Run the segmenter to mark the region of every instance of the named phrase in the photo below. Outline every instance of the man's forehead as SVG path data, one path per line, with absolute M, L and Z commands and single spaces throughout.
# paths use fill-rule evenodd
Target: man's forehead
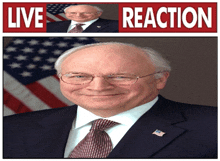
M 109 53 L 110 54 L 114 53 L 118 55 L 126 54 L 129 55 L 143 55 L 144 51 L 138 48 L 138 47 L 126 45 L 124 44 L 120 44 L 108 43 L 110 44 L 105 44 L 90 46 L 83 48 L 79 49 L 72 54 L 80 52 L 81 53 L 87 53 L 88 49 L 89 51 L 98 52 L 96 53 L 100 52 L 104 54 L 106 53 L 107 54 Z
M 94 64 L 98 65 L 105 66 L 105 68 L 100 68 L 104 70 L 104 69 L 109 70 L 107 69 L 112 68 L 112 70 L 120 70 L 125 71 L 127 72 L 132 71 L 132 73 L 137 73 L 143 69 L 141 68 L 151 68 L 153 69 L 152 63 L 147 55 L 140 49 L 136 47 L 132 46 L 113 44 L 108 44 L 110 45 L 105 45 L 91 46 L 84 48 L 82 48 L 76 51 L 71 54 L 64 60 L 63 64 L 66 64 L 62 67 L 74 66 L 72 65 L 79 67 L 85 67 L 87 70 L 89 64 L 90 68 Z
M 91 11 L 97 11 L 97 9 L 95 7 L 86 5 L 75 5 L 77 6 L 72 6 L 68 8 L 67 7 L 67 11 L 81 10 L 86 11 L 84 10 Z
M 122 44 L 100 44 L 102 45 L 89 46 L 77 50 L 69 55 L 69 59 L 77 59 L 94 58 L 102 58 L 106 60 L 105 58 L 108 58 L 112 60 L 118 59 L 123 60 L 131 60 L 136 61 L 141 60 L 148 61 L 149 59 L 149 57 L 144 52 L 144 51 L 137 47 L 133 46 L 126 45 Z

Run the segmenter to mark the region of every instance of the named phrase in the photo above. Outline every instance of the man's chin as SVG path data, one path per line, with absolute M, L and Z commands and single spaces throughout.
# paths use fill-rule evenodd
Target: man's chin
M 119 110 L 120 105 L 114 104 L 116 105 L 109 104 L 105 104 L 95 103 L 97 104 L 91 104 L 93 105 L 89 104 L 80 106 L 86 109 L 91 112 L 96 112 L 94 111 L 101 112 L 108 112 L 108 111 L 110 112 L 117 111 L 118 108 Z
M 86 103 L 78 104 L 79 105 L 82 107 L 84 107 L 88 109 L 101 110 L 113 110 L 119 108 L 121 105 L 122 107 L 122 102 L 120 102 L 120 100 L 115 101 L 107 99 L 108 100 L 102 99 L 96 99 L 94 100 L 95 99 L 91 100 L 83 101 Z
M 77 22 L 85 22 L 90 21 L 86 19 L 70 19 Z

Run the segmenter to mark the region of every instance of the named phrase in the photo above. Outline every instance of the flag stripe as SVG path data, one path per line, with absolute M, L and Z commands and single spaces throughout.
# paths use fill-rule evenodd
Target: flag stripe
M 47 18 L 50 18 L 55 21 L 62 21 L 60 19 L 53 15 L 47 12 Z
M 47 16 L 47 20 L 48 24 L 50 22 L 54 22 L 56 21 L 52 19 L 48 17 Z
M 63 21 L 67 20 L 67 19 L 59 14 L 54 16 L 56 16 L 56 17 Z
M 4 106 L 4 116 L 8 116 L 10 115 L 17 114 L 15 112 L 10 109 L 10 108 L 5 105 Z
M 65 13 L 61 13 L 58 15 L 66 19 L 67 21 L 66 15 L 65 17 Z
M 25 86 L 31 91 L 39 98 L 45 103 L 52 108 L 61 107 L 67 106 L 68 105 L 64 103 L 58 99 L 44 87 L 40 84 L 37 82 L 33 82 L 35 83 L 32 83 Z
M 53 75 L 53 77 L 57 79 L 59 81 L 60 80 L 57 75 Z
M 30 112 L 33 110 L 31 110 L 21 102 L 17 99 L 14 97 L 8 92 L 4 89 L 4 98 L 3 100 L 5 105 L 7 106 L 16 113 L 21 113 Z
M 49 109 L 51 108 L 44 103 L 38 98 L 30 92 L 27 88 L 17 81 L 6 72 L 4 70 L 4 87 L 10 94 L 28 107 L 32 110 L 34 111 L 38 110 Z
M 51 76 L 52 77 L 49 77 L 39 80 L 39 83 L 43 86 L 49 91 L 51 92 L 49 93 L 52 93 L 58 98 L 64 102 L 65 104 L 69 105 L 73 105 L 73 103 L 69 101 L 69 100 L 64 97 L 60 90 L 60 86 L 59 82 L 55 77 Z

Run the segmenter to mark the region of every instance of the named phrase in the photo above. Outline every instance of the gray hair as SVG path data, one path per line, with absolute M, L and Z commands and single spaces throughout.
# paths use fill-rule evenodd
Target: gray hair
M 100 43 L 88 44 L 86 45 L 73 48 L 70 49 L 66 51 L 59 57 L 55 63 L 55 68 L 57 71 L 58 76 L 61 72 L 61 65 L 64 60 L 71 54 L 79 50 L 84 49 L 90 47 L 105 45 L 116 44 L 120 45 L 124 45 L 132 47 L 134 47 L 143 51 L 149 58 L 152 63 L 155 67 L 156 68 L 155 71 L 155 78 L 158 79 L 163 76 L 163 74 L 162 72 L 169 72 L 171 71 L 171 66 L 170 66 L 168 61 L 164 58 L 163 58 L 161 54 L 154 50 L 150 48 L 146 47 L 144 48 L 136 46 L 132 44 L 116 42 L 102 42 L 104 43 Z M 160 72 L 162 73 L 156 73 L 158 72 Z
M 99 7 L 90 5 L 72 5 L 67 7 L 64 9 L 64 11 L 65 13 L 67 9 L 74 6 L 89 6 L 94 7 L 97 11 L 99 13 L 104 11 Z

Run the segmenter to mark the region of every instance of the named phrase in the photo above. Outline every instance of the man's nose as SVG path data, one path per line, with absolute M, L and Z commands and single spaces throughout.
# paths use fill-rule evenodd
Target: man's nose
M 93 79 L 87 87 L 87 89 L 94 90 L 105 90 L 114 88 L 114 86 L 106 81 L 103 77 L 94 77 Z
M 83 15 L 83 13 L 78 12 L 77 11 L 76 16 L 78 16 L 78 17 Z

